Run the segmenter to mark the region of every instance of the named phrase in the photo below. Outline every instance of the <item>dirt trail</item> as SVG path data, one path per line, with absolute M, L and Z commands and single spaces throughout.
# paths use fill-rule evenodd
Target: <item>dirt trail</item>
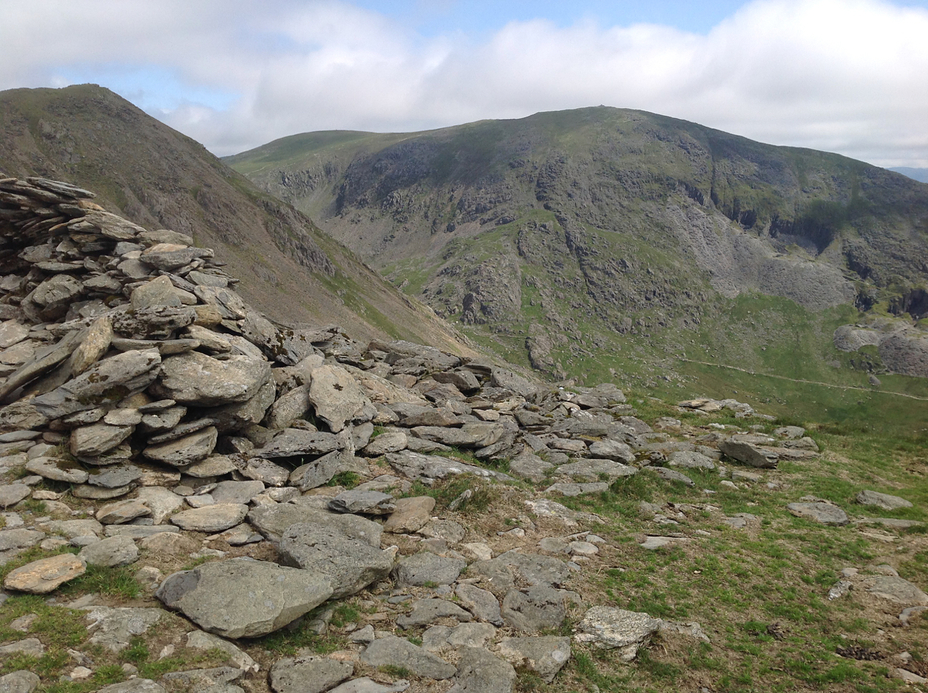
M 928 401 L 928 398 L 898 392 L 859 387 L 855 386 L 844 386 L 815 381 L 800 379 L 796 379 L 784 376 L 766 373 L 759 373 L 755 371 L 738 367 L 690 359 L 684 358 L 678 358 L 679 361 L 738 371 L 749 374 L 778 379 L 792 382 L 816 385 L 833 389 L 850 390 L 878 394 L 897 396 L 920 401 Z

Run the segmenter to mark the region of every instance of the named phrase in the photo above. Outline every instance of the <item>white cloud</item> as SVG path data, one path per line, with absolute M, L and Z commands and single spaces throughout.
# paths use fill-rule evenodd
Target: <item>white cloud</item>
M 589 20 L 564 28 L 543 19 L 508 24 L 479 44 L 457 32 L 426 40 L 387 17 L 334 0 L 270 0 L 259 4 L 245 0 L 119 0 L 84 0 L 33 0 L 6 6 L 0 30 L 0 88 L 56 85 L 77 75 L 105 84 L 138 79 L 132 97 L 156 110 L 161 119 L 224 155 L 293 133 L 319 129 L 413 130 L 497 117 L 520 117 L 539 111 L 603 104 L 644 109 L 690 120 L 764 141 L 837 151 L 883 165 L 928 166 L 928 10 L 898 7 L 884 0 L 754 0 L 703 36 L 653 24 L 604 28 Z M 171 76 L 159 84 L 150 76 L 155 72 Z M 114 70 L 123 72 L 123 81 L 113 80 Z

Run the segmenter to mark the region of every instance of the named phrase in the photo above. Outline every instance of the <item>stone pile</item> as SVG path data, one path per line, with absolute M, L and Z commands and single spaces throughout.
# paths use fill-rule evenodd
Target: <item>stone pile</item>
M 284 328 L 248 307 L 211 251 L 170 230 L 147 231 L 90 203 L 93 194 L 53 180 L 0 178 L 0 473 L 21 470 L 21 478 L 0 488 L 0 506 L 13 508 L 30 499 L 44 501 L 51 516 L 32 528 L 16 526 L 16 512 L 0 532 L 0 561 L 6 562 L 36 544 L 49 549 L 68 544 L 81 549 L 40 560 L 11 571 L 4 588 L 45 594 L 80 575 L 88 564 L 115 566 L 138 562 L 141 550 L 191 553 L 191 546 L 223 546 L 194 555 L 221 558 L 165 577 L 156 569 L 140 569 L 165 607 L 183 613 L 197 628 L 187 640 L 225 649 L 237 665 L 210 684 L 216 691 L 242 690 L 234 682 L 255 675 L 256 664 L 227 639 L 256 638 L 288 626 L 327 601 L 344 598 L 389 582 L 396 586 L 389 603 L 409 607 L 390 630 L 353 632 L 358 667 L 399 667 L 424 680 L 454 680 L 453 690 L 512 691 L 515 665 L 529 668 L 550 683 L 570 657 L 570 638 L 538 633 L 560 629 L 570 610 L 584 608 L 583 596 L 568 588 L 606 540 L 577 527 L 598 520 L 568 509 L 552 498 L 604 491 L 622 476 L 656 473 L 668 483 L 694 483 L 681 469 L 712 470 L 732 480 L 724 483 L 757 483 L 758 472 L 730 471 L 720 463 L 724 455 L 757 468 L 775 468 L 777 459 L 799 459 L 818 454 L 813 440 L 794 427 L 779 428 L 772 436 L 718 430 L 681 442 L 670 434 L 682 424 L 663 418 L 652 427 L 636 417 L 614 385 L 569 391 L 544 386 L 482 359 L 465 359 L 404 341 L 358 343 L 335 328 Z M 435 499 L 406 496 L 414 481 L 426 486 L 463 474 L 512 482 L 515 478 L 538 487 L 524 510 L 570 529 L 542 540 L 537 549 L 496 552 L 453 519 L 434 517 Z M 706 637 L 698 626 L 663 622 L 650 615 L 594 606 L 581 623 L 576 641 L 619 650 L 628 661 L 658 630 Z M 344 693 L 406 690 L 355 677 L 351 662 L 309 656 L 279 660 L 268 673 L 273 691 L 302 691 L 308 679 Z M 160 622 L 160 608 L 122 610 L 87 604 L 88 615 L 111 650 L 128 647 L 128 618 L 136 635 Z M 68 497 L 94 503 L 93 518 L 73 519 Z M 682 508 L 649 510 L 662 524 L 675 524 Z M 160 683 L 137 679 L 117 690 L 163 690 Z M 419 646 L 393 633 L 427 626 Z M 326 486 L 351 480 L 354 489 Z M 450 508 L 467 502 L 469 489 Z

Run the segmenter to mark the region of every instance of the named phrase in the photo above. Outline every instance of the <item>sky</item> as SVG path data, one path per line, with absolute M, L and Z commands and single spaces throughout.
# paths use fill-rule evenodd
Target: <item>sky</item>
M 537 112 L 601 105 L 640 109 L 687 120 L 773 144 L 809 147 L 843 154 L 881 166 L 928 167 L 928 0 L 371 0 L 0 0 L 0 90 L 22 87 L 56 87 L 89 82 L 108 87 L 163 122 L 197 140 L 218 156 L 237 153 L 294 133 L 334 129 L 409 132 L 493 118 L 521 118 Z

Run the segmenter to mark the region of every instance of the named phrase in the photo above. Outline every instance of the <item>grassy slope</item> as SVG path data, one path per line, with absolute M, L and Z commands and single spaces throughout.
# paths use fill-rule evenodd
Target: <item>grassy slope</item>
M 0 93 L 0 170 L 10 175 L 40 175 L 67 180 L 96 192 L 102 205 L 148 228 L 171 228 L 191 234 L 199 245 L 216 249 L 218 257 L 228 262 L 231 273 L 243 280 L 238 289 L 256 308 L 285 323 L 306 322 L 342 325 L 354 338 L 398 337 L 427 342 L 455 352 L 469 351 L 464 342 L 426 308 L 396 292 L 353 254 L 326 236 L 306 217 L 285 206 L 213 157 L 199 144 L 161 124 L 111 92 L 91 84 L 63 89 L 14 90 Z

